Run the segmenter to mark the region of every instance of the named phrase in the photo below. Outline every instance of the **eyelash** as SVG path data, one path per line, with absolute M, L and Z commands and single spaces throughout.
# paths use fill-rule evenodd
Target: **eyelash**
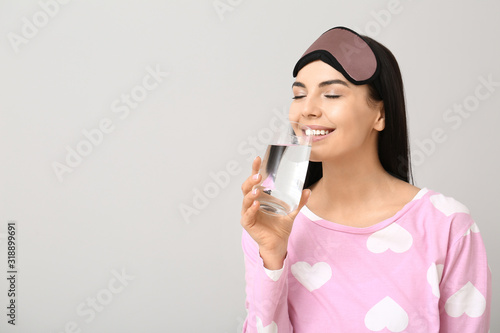
M 331 99 L 335 99 L 340 97 L 340 95 L 326 95 L 324 96 Z M 292 97 L 292 99 L 300 99 L 306 97 L 304 96 L 296 96 Z

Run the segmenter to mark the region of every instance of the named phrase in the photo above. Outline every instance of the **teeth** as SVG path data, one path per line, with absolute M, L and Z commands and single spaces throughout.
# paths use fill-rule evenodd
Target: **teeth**
M 328 130 L 306 130 L 306 135 L 312 135 L 316 136 L 329 134 L 331 132 Z

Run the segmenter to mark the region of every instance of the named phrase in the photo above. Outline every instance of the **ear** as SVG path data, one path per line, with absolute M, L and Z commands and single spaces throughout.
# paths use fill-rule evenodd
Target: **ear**
M 376 107 L 377 115 L 377 116 L 374 123 L 374 129 L 380 132 L 380 131 L 384 130 L 385 126 L 385 111 L 384 106 L 382 101 L 379 101 Z

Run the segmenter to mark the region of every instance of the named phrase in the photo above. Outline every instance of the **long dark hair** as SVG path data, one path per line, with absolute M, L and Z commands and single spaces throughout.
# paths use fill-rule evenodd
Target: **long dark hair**
M 385 129 L 379 132 L 378 141 L 378 153 L 379 159 L 384 169 L 393 176 L 409 183 L 413 183 L 413 178 L 411 170 L 411 162 L 407 126 L 406 110 L 402 77 L 398 64 L 392 52 L 383 45 L 367 36 L 362 36 L 373 50 L 378 60 L 380 68 L 379 76 L 371 82 L 367 84 L 369 89 L 369 98 L 373 101 L 383 101 L 385 113 Z M 309 166 L 306 177 L 304 188 L 308 188 L 322 178 L 322 162 L 309 162 Z

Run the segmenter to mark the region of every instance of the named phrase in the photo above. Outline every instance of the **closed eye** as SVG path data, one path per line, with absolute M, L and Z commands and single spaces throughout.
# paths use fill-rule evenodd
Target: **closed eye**
M 338 98 L 341 96 L 339 95 L 324 95 L 325 97 L 333 99 Z
M 300 99 L 305 97 L 307 96 L 302 95 L 300 96 L 293 96 L 292 99 Z

